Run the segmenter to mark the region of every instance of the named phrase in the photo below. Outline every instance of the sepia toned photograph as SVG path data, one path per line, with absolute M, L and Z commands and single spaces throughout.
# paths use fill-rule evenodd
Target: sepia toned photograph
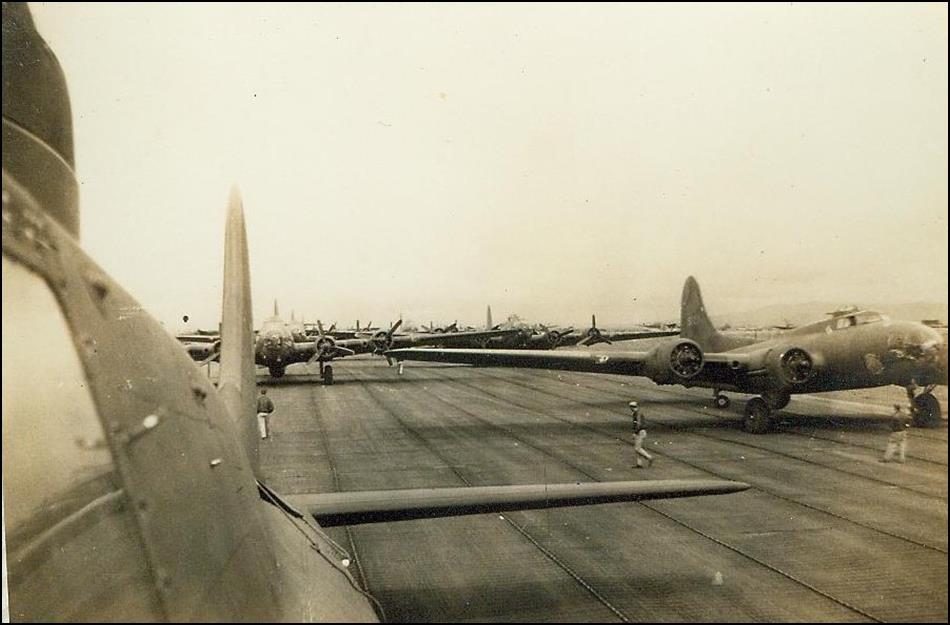
M 2 388 L 3 622 L 948 622 L 948 4 L 942 3 L 235 3 L 2 2 Z

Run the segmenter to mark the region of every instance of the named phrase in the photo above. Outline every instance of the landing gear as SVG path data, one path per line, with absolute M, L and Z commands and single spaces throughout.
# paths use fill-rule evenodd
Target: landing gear
M 771 410 L 766 400 L 760 397 L 754 397 L 747 402 L 744 413 L 745 418 L 742 423 L 743 428 L 746 432 L 754 434 L 762 434 L 766 433 L 770 430 L 772 425 Z
M 942 421 L 941 407 L 936 397 L 931 392 L 926 392 L 915 397 L 913 401 L 913 423 L 916 427 L 927 428 L 935 428 L 940 426 Z
M 730 398 L 720 392 L 717 389 L 714 393 L 715 406 L 720 409 L 725 409 L 729 407 L 731 402 Z
M 780 410 L 786 407 L 790 401 L 790 394 L 786 392 L 780 392 L 764 393 L 762 397 L 768 405 L 771 410 Z
M 283 366 L 274 365 L 274 366 L 269 367 L 269 372 L 272 378 L 278 378 L 282 377 L 285 373 L 285 367 Z
M 322 375 L 324 385 L 333 385 L 333 369 L 332 365 L 328 365 L 322 368 Z

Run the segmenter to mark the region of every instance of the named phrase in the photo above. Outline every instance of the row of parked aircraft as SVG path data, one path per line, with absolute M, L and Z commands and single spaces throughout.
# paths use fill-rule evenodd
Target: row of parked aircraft
M 718 408 L 726 409 L 732 403 L 724 391 L 757 395 L 744 405 L 743 429 L 754 434 L 772 430 L 774 411 L 783 409 L 796 394 L 896 385 L 906 388 L 916 426 L 933 427 L 942 422 L 941 407 L 932 390 L 937 384 L 947 384 L 947 345 L 944 337 L 927 324 L 892 320 L 882 314 L 853 307 L 832 311 L 827 319 L 779 331 L 776 327 L 763 338 L 745 333 L 717 331 L 707 314 L 696 279 L 688 278 L 682 291 L 680 331 L 644 330 L 606 334 L 597 328 L 595 316 L 586 332 L 527 325 L 516 320 L 493 326 L 489 307 L 485 329 L 458 331 L 455 324 L 436 332 L 395 334 L 402 321 L 385 330 L 340 339 L 317 324 L 317 337 L 293 331 L 294 325 L 275 316 L 264 322 L 255 340 L 256 363 L 269 368 L 272 377 L 282 377 L 288 364 L 319 362 L 324 382 L 333 383 L 332 367 L 324 364 L 338 357 L 362 353 L 384 354 L 391 360 L 416 360 L 500 367 L 524 367 L 644 376 L 657 383 L 711 388 Z M 648 351 L 551 351 L 557 347 L 678 336 Z M 218 358 L 219 337 L 201 336 L 202 342 L 187 343 L 197 337 L 180 336 L 193 357 L 202 361 Z
M 276 301 L 273 315 L 263 322 L 254 339 L 255 362 L 258 366 L 266 367 L 273 378 L 281 378 L 289 365 L 300 363 L 310 364 L 318 363 L 321 377 L 325 384 L 333 384 L 333 367 L 328 363 L 339 358 L 359 354 L 382 354 L 388 350 L 418 346 L 430 346 L 446 348 L 521 349 L 547 350 L 565 346 L 582 345 L 587 346 L 635 339 L 671 336 L 678 332 L 645 329 L 620 332 L 605 332 L 596 327 L 596 316 L 592 316 L 592 326 L 584 332 L 575 332 L 573 328 L 557 329 L 542 325 L 532 326 L 510 319 L 505 324 L 493 325 L 490 306 L 487 308 L 485 329 L 458 329 L 457 322 L 445 327 L 429 327 L 427 332 L 397 332 L 404 323 L 400 319 L 387 330 L 368 328 L 360 329 L 358 320 L 355 329 L 337 331 L 334 325 L 325 330 L 320 321 L 309 325 L 295 319 L 285 320 L 280 317 Z M 199 331 L 195 333 L 176 335 L 192 358 L 203 364 L 219 360 L 222 337 L 215 331 Z

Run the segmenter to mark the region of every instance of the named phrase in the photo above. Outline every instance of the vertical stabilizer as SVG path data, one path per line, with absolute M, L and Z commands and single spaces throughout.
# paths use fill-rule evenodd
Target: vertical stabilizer
M 259 439 L 255 416 L 256 387 L 251 292 L 249 264 L 243 207 L 238 189 L 234 187 L 231 191 L 228 206 L 225 239 L 224 284 L 221 330 L 221 346 L 219 391 L 234 421 L 249 456 L 249 460 L 256 476 L 259 470 Z
M 681 336 L 693 340 L 705 351 L 715 351 L 719 349 L 718 345 L 720 336 L 710 320 L 703 303 L 700 288 L 695 278 L 691 276 L 686 279 L 683 289 L 681 303 Z
M 485 331 L 489 331 L 493 329 L 493 324 L 491 308 L 488 304 L 486 314 L 486 322 Z

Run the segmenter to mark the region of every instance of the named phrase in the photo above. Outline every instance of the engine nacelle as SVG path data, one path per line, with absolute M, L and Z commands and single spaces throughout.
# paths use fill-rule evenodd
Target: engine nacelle
M 652 350 L 646 361 L 646 374 L 655 382 L 659 384 L 667 384 L 684 383 L 697 376 L 702 370 L 705 362 L 702 350 L 698 344 L 691 340 L 683 339 L 658 346 Z
M 770 349 L 765 358 L 765 367 L 773 378 L 785 387 L 795 387 L 805 384 L 815 376 L 822 363 L 818 357 L 803 348 L 793 347 Z

